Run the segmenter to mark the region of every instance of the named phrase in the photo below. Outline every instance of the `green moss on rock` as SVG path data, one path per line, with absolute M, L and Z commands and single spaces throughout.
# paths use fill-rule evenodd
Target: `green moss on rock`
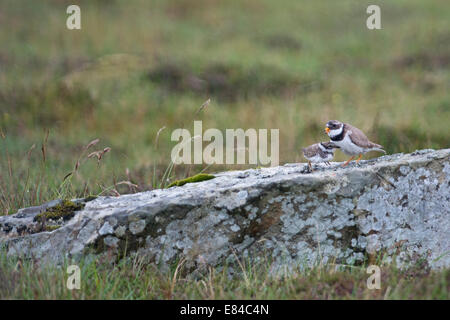
M 83 199 L 84 202 L 89 202 L 94 200 L 98 198 L 98 197 L 94 195 L 90 195 Z
M 175 186 L 182 186 L 188 183 L 195 183 L 208 180 L 215 178 L 215 176 L 213 175 L 201 173 L 181 180 L 177 180 L 169 184 L 168 188 Z
M 59 220 L 61 217 L 63 220 L 67 220 L 73 217 L 75 211 L 80 210 L 86 206 L 82 203 L 76 203 L 69 200 L 62 200 L 60 204 L 54 206 L 47 209 L 47 211 L 40 213 L 34 217 L 34 221 L 38 221 L 40 222 L 48 220 Z
M 62 226 L 56 225 L 48 225 L 45 227 L 45 231 L 46 231 L 50 232 L 60 228 Z

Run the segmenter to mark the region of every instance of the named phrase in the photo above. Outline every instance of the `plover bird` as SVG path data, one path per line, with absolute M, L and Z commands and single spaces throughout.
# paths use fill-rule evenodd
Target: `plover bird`
M 378 151 L 386 153 L 381 145 L 371 142 L 361 130 L 357 128 L 346 123 L 342 123 L 336 120 L 331 120 L 327 122 L 325 130 L 327 134 L 335 145 L 340 147 L 343 152 L 352 157 L 343 164 L 345 167 L 356 155 L 360 155 L 355 163 L 359 162 L 364 154 L 370 151 Z
M 329 161 L 333 159 L 334 153 L 335 148 L 339 148 L 331 142 L 320 142 L 307 147 L 302 149 L 304 157 L 308 160 L 308 164 L 311 171 L 313 171 L 312 167 L 311 162 L 316 163 L 320 162 L 324 162 L 329 165 Z

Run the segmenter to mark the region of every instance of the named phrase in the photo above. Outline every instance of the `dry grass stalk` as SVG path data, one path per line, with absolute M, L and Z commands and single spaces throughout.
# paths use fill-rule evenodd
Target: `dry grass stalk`
M 91 153 L 86 157 L 89 158 L 97 157 L 97 161 L 99 165 L 101 160 L 103 156 L 103 155 L 110 151 L 112 149 L 109 147 L 107 147 L 102 150 L 95 151 Z

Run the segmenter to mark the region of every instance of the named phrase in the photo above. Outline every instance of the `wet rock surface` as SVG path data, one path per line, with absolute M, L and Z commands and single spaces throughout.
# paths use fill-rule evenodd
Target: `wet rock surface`
M 450 149 L 438 150 L 423 150 L 408 154 L 396 154 L 365 161 L 342 168 L 340 163 L 334 163 L 329 167 L 318 165 L 313 173 L 308 173 L 306 164 L 288 164 L 278 167 L 218 173 L 214 179 L 172 188 L 115 197 L 100 197 L 86 200 L 80 199 L 72 201 L 78 205 L 69 219 L 48 222 L 58 227 L 52 231 L 46 231 L 43 221 L 35 219 L 37 215 L 59 205 L 62 201 L 54 201 L 41 206 L 21 209 L 14 215 L 0 217 L 0 245 L 5 246 L 9 256 L 16 255 L 59 264 L 65 259 L 76 260 L 83 256 L 102 257 L 119 257 L 124 254 L 141 256 L 165 269 L 184 257 L 189 270 L 198 270 L 210 266 L 220 267 L 239 258 L 255 261 L 270 259 L 274 270 L 331 262 L 344 264 L 361 263 L 373 256 L 382 255 L 401 264 L 412 263 L 424 259 L 431 268 L 450 267 Z

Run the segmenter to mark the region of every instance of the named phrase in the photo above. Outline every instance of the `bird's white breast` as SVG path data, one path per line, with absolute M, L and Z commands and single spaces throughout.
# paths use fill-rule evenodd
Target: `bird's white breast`
M 357 155 L 363 153 L 364 153 L 365 150 L 352 142 L 349 136 L 351 133 L 351 131 L 348 131 L 344 136 L 343 140 L 339 141 L 333 141 L 333 143 L 340 147 L 342 151 L 348 155 Z

